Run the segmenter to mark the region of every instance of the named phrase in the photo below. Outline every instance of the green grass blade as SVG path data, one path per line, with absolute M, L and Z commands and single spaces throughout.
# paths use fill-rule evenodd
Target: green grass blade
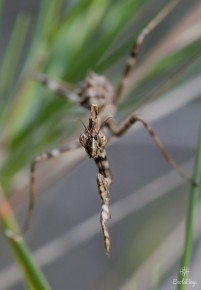
M 41 6 L 41 11 L 37 27 L 36 31 L 38 32 L 36 33 L 39 37 L 40 38 L 36 40 L 38 41 L 39 39 L 45 41 L 46 43 L 50 35 L 50 31 L 52 33 L 57 29 L 59 13 L 61 9 L 61 6 L 63 2 L 63 0 L 59 0 L 57 1 L 51 0 L 53 1 L 45 0 L 47 1 L 42 1 Z
M 3 62 L 1 65 L 0 74 L 0 92 L 1 100 L 3 99 L 7 99 L 6 96 L 13 86 L 13 81 L 16 71 L 17 66 L 24 42 L 30 18 L 27 15 L 21 14 L 17 17 L 6 51 L 4 55 Z
M 36 101 L 33 94 L 34 88 L 33 83 L 29 74 L 31 69 L 34 70 L 38 70 L 41 63 L 42 63 L 48 52 L 47 46 L 50 35 L 55 29 L 59 15 L 60 10 L 63 0 L 58 1 L 43 1 L 42 0 L 36 29 L 24 67 L 20 73 L 20 77 L 16 86 L 14 89 L 13 95 L 15 96 L 13 101 L 5 112 L 6 133 L 9 139 L 11 135 L 14 136 L 21 128 L 26 123 L 29 116 L 29 111 L 30 107 L 35 107 Z M 28 114 L 24 113 L 27 112 Z
M 180 269 L 184 268 L 189 269 L 191 255 L 193 240 L 193 228 L 195 213 L 199 195 L 200 190 L 200 186 L 193 186 L 192 184 L 189 196 L 188 208 L 186 222 L 185 240 L 184 247 L 183 255 L 181 260 Z M 201 121 L 200 123 L 200 128 L 197 147 L 196 158 L 194 168 L 193 178 L 199 185 L 201 181 Z M 179 271 L 178 280 L 179 281 L 181 281 L 186 278 L 184 274 L 180 272 Z M 185 289 L 185 285 L 185 283 L 178 284 L 178 290 L 181 290 Z
M 14 240 L 10 238 L 8 238 L 9 244 L 16 261 L 23 273 L 26 282 L 29 286 L 29 289 L 46 290 L 51 289 L 39 268 L 36 265 L 31 256 L 28 249 L 23 240 L 17 241 Z M 12 211 L 8 203 L 4 197 L 4 195 L 3 191 L 0 186 L 0 221 L 4 230 L 4 231 L 19 232 L 19 228 L 15 219 L 12 213 Z

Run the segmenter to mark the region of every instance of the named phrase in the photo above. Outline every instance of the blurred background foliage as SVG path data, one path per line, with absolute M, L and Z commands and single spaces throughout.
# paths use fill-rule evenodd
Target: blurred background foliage
M 0 173 L 2 185 L 7 194 L 24 187 L 26 173 L 31 159 L 37 154 L 57 146 L 67 140 L 75 131 L 79 123 L 77 120 L 83 116 L 84 110 L 69 102 L 57 98 L 54 94 L 33 81 L 31 74 L 35 71 L 42 72 L 53 78 L 65 80 L 70 83 L 76 84 L 82 81 L 90 69 L 100 73 L 105 73 L 110 76 L 111 83 L 117 83 L 119 76 L 120 67 L 124 62 L 132 43 L 142 28 L 164 5 L 164 1 L 154 1 L 150 4 L 145 1 L 107 1 L 102 0 L 90 1 L 86 0 L 80 1 L 66 1 L 62 0 L 56 1 L 43 0 L 38 2 L 39 7 L 37 17 L 32 24 L 30 29 L 30 15 L 22 12 L 16 18 L 10 38 L 4 50 L 4 56 L 1 60 L 0 75 L 0 98 L 1 112 L 0 117 L 1 135 L 0 139 L 1 173 Z M 173 27 L 164 21 L 163 28 L 163 34 L 159 33 L 161 24 L 148 38 L 153 40 L 148 42 L 142 49 L 137 66 L 144 60 L 145 68 L 134 83 L 130 82 L 127 97 L 119 108 L 119 115 L 125 115 L 150 98 L 151 92 L 155 95 L 155 88 L 169 79 L 174 79 L 164 86 L 166 91 L 198 73 L 200 65 L 200 59 L 199 55 L 195 58 L 200 49 L 201 42 L 199 37 L 195 37 L 192 41 L 176 46 L 167 53 L 160 51 L 154 61 L 154 67 L 152 62 L 145 61 L 165 35 Z M 180 10 L 180 17 L 185 16 L 186 11 L 182 2 L 174 9 L 173 14 Z M 192 9 L 197 1 L 192 1 L 188 6 Z M 178 19 L 174 17 L 172 21 L 175 25 Z M 5 4 L 1 0 L 1 11 Z M 179 72 L 179 77 L 172 77 Z M 183 66 L 189 67 L 184 71 Z M 170 41 L 174 43 L 174 38 Z

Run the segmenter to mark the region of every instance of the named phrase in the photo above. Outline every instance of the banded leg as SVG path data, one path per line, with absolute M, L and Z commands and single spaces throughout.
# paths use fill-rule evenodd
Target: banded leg
M 77 142 L 74 143 L 63 148 L 57 149 L 53 149 L 53 150 L 42 154 L 34 158 L 34 159 L 31 164 L 30 171 L 30 175 L 29 194 L 29 201 L 27 213 L 25 217 L 24 223 L 21 230 L 21 233 L 25 233 L 29 226 L 34 207 L 35 201 L 35 194 L 36 168 L 37 164 L 43 161 L 57 157 L 62 154 L 67 152 L 68 151 L 73 150 L 80 147 L 80 144 Z
M 105 249 L 107 255 L 109 256 L 110 250 L 110 239 L 109 234 L 106 223 L 107 223 L 108 219 L 111 218 L 110 212 L 109 209 L 109 193 L 108 188 L 111 183 L 111 180 L 107 177 L 105 178 L 102 174 L 98 173 L 97 178 L 97 184 L 99 193 L 101 198 L 102 204 L 101 212 L 100 217 L 100 221 L 102 229 L 103 236 Z
M 121 125 L 117 127 L 117 126 L 114 122 L 110 121 L 106 124 L 106 125 L 112 134 L 112 135 L 117 136 L 121 136 L 126 133 L 129 128 L 134 124 L 138 122 L 140 122 L 144 127 L 147 131 L 153 140 L 165 159 L 180 176 L 195 186 L 199 185 L 190 177 L 184 172 L 176 162 L 168 153 L 164 146 L 163 146 L 161 142 L 148 123 L 140 117 L 136 115 L 131 115 L 130 118 Z
M 125 87 L 126 82 L 130 74 L 132 69 L 136 62 L 137 56 L 141 46 L 143 43 L 147 35 L 165 18 L 171 11 L 174 8 L 178 1 L 172 1 L 166 5 L 156 16 L 153 20 L 151 20 L 138 36 L 133 45 L 128 59 L 121 78 L 118 85 L 113 98 L 113 103 L 116 103 L 122 94 L 123 91 Z
M 34 73 L 33 75 L 33 79 L 42 84 L 52 91 L 56 93 L 57 93 L 63 97 L 68 100 L 74 101 L 78 101 L 78 99 L 77 94 L 73 92 L 74 86 L 70 84 L 64 82 L 58 81 L 53 80 L 49 78 L 45 75 L 40 73 Z

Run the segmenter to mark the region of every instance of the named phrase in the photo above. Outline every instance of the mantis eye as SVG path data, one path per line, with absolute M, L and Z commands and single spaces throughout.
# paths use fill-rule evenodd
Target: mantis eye
M 104 147 L 106 145 L 107 141 L 106 137 L 105 136 L 101 136 L 99 140 L 99 146 Z
M 85 147 L 86 145 L 86 143 L 87 139 L 85 134 L 81 134 L 79 138 L 79 139 L 81 146 Z

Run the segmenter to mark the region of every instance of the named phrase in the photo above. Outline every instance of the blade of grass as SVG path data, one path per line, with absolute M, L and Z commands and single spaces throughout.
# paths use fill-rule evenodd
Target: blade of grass
M 91 43 L 93 43 L 93 39 L 96 39 L 96 46 L 92 45 L 88 47 L 86 46 L 82 49 L 86 52 L 83 60 L 73 66 L 73 74 L 75 74 L 78 69 L 78 65 L 80 68 L 84 68 L 82 74 L 86 73 L 86 67 L 88 66 L 96 71 L 100 72 L 97 68 L 97 60 L 100 61 L 104 54 L 110 46 L 113 40 L 116 38 L 132 17 L 134 17 L 138 10 L 142 5 L 139 1 L 134 1 L 134 3 L 130 3 L 129 1 L 125 1 L 124 3 L 120 3 L 121 5 L 117 2 L 112 7 L 108 7 L 102 18 L 100 18 L 100 23 L 102 23 L 102 30 L 97 32 L 97 30 L 92 33 L 91 38 Z M 111 8 L 112 10 L 112 16 L 111 13 Z M 96 37 L 98 33 L 98 38 Z M 108 62 L 107 65 L 108 68 Z
M 31 82 L 31 78 L 29 74 L 31 70 L 38 70 L 40 66 L 46 57 L 49 47 L 47 50 L 48 43 L 48 39 L 50 36 L 50 32 L 56 27 L 57 27 L 56 23 L 63 0 L 58 1 L 42 1 L 39 15 L 37 25 L 28 56 L 25 64 L 20 75 L 19 80 L 14 93 L 15 97 L 5 114 L 6 114 L 7 118 L 5 120 L 6 126 L 6 130 L 8 137 L 13 135 L 20 131 L 21 127 L 25 124 L 29 114 L 25 114 L 25 112 L 29 112 L 29 108 L 35 106 L 36 100 L 30 96 L 34 89 L 33 83 Z
M 0 95 L 2 96 L 1 101 L 3 97 L 3 99 L 7 99 L 6 96 L 9 91 L 13 86 L 13 81 L 20 55 L 22 51 L 22 47 L 24 43 L 26 34 L 28 27 L 30 18 L 26 15 L 25 14 L 21 14 L 19 15 L 18 15 L 16 20 L 14 26 L 8 45 L 6 51 L 4 55 L 3 62 L 1 65 L 0 74 Z
M 42 54 L 42 55 L 48 52 L 49 47 L 47 48 L 48 43 L 48 39 L 53 30 L 54 31 L 55 31 L 58 25 L 58 20 L 63 2 L 63 0 L 56 1 L 52 0 L 51 1 L 45 0 L 40 2 L 39 11 L 38 17 L 34 34 L 30 51 L 29 50 L 29 55 L 28 60 L 30 61 L 34 60 L 31 58 L 36 54 Z
M 39 268 L 36 265 L 28 249 L 23 240 L 23 239 L 18 241 L 11 238 L 8 238 L 9 244 L 16 259 L 16 261 L 21 269 L 23 273 L 26 282 L 29 286 L 29 289 L 35 289 L 46 290 L 50 289 L 50 287 L 47 282 Z M 2 189 L 0 186 L 0 221 L 5 231 L 14 232 L 19 232 L 19 228 L 15 219 L 12 213 L 12 211 L 8 203 L 4 197 L 4 194 Z
M 192 185 L 191 188 L 189 196 L 188 208 L 186 220 L 186 224 L 185 239 L 183 255 L 181 261 L 180 265 L 180 269 L 187 269 L 189 268 L 192 249 L 193 239 L 193 234 L 194 220 L 196 208 L 197 207 L 200 188 L 199 186 Z M 198 141 L 196 156 L 194 168 L 193 178 L 199 185 L 201 181 L 201 121 L 200 123 L 200 127 Z M 186 278 L 184 274 L 180 270 L 178 276 L 178 281 L 181 281 Z M 176 289 L 181 290 L 185 289 L 185 283 L 180 283 Z

